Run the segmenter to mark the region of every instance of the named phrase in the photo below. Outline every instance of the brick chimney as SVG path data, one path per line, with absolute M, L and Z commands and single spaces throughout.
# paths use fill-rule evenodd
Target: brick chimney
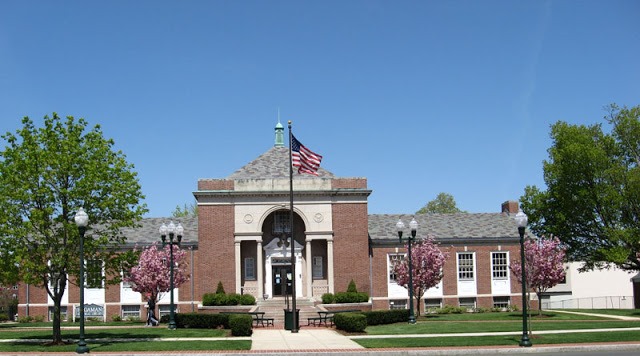
M 503 203 L 502 204 L 501 208 L 501 212 L 508 215 L 517 214 L 517 213 L 519 209 L 519 205 L 518 201 L 516 201 L 510 200 Z

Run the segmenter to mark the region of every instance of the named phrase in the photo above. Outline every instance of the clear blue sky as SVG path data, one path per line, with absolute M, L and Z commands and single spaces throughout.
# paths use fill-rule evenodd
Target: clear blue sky
M 603 106 L 614 102 L 629 106 L 640 105 L 640 1 L 248 1 L 4 1 L 0 2 L 0 133 L 17 130 L 24 115 L 39 122 L 45 114 L 73 115 L 101 125 L 106 137 L 112 138 L 137 170 L 152 217 L 169 216 L 176 206 L 192 202 L 198 178 L 224 178 L 272 147 L 278 107 L 283 124 L 292 119 L 297 139 L 324 157 L 322 166 L 338 176 L 366 177 L 373 192 L 369 200 L 369 213 L 413 213 L 442 191 L 453 194 L 460 208 L 472 212 L 499 212 L 501 202 L 520 198 L 526 185 L 543 185 L 542 165 L 550 145 L 549 126 L 558 120 L 588 124 L 603 122 Z

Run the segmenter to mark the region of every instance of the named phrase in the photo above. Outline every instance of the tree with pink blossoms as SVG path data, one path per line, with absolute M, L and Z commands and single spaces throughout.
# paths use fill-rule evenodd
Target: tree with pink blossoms
M 524 241 L 525 255 L 525 268 L 527 288 L 535 292 L 539 301 L 539 314 L 542 313 L 541 297 L 544 292 L 553 287 L 564 280 L 566 273 L 564 266 L 565 258 L 565 249 L 558 238 L 554 237 L 548 238 L 543 238 L 536 239 L 528 239 Z M 518 260 L 512 260 L 510 267 L 511 271 L 514 275 L 518 283 L 522 283 L 521 262 Z
M 170 291 L 170 267 L 169 263 L 170 259 L 171 248 L 173 248 L 174 263 L 173 284 L 176 289 L 188 280 L 189 276 L 187 273 L 186 252 L 176 245 L 168 245 L 161 249 L 158 249 L 155 243 L 143 250 L 140 255 L 137 266 L 134 266 L 124 280 L 130 283 L 133 291 L 141 293 L 145 299 L 149 304 L 151 313 L 155 309 L 155 305 L 166 293 Z
M 443 274 L 443 267 L 448 255 L 448 254 L 441 251 L 435 243 L 433 237 L 429 237 L 412 244 L 412 267 L 413 293 L 417 308 L 417 315 L 420 315 L 420 301 L 422 297 L 427 290 L 436 286 L 442 280 Z M 396 282 L 400 285 L 408 289 L 409 287 L 409 270 L 408 257 L 395 262 L 393 266 L 393 270 L 396 275 Z

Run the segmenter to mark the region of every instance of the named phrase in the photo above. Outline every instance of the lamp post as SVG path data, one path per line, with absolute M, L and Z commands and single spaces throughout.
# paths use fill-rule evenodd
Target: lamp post
M 525 230 L 528 220 L 527 215 L 520 210 L 515 217 L 518 226 L 518 230 L 520 237 L 520 245 L 521 265 L 522 293 L 523 327 L 523 332 L 521 340 L 519 345 L 523 347 L 531 347 L 532 345 L 531 341 L 529 340 L 527 328 L 527 311 L 526 288 L 525 256 L 524 244 L 524 240 Z
M 412 261 L 412 244 L 416 236 L 418 225 L 417 221 L 413 217 L 410 223 L 409 223 L 411 234 L 408 238 L 408 251 L 409 273 L 409 311 L 410 309 L 409 322 L 411 324 L 416 324 L 416 319 L 414 314 L 413 301 L 413 291 L 412 268 L 413 270 Z M 396 224 L 399 241 L 402 242 L 403 229 L 406 227 L 400 218 Z
M 161 236 L 163 247 L 164 247 L 168 244 L 170 247 L 170 317 L 168 329 L 172 330 L 176 330 L 176 325 L 174 311 L 174 266 L 173 245 L 180 246 L 182 236 L 184 229 L 180 223 L 176 226 L 172 221 L 168 226 L 163 223 L 159 230 Z M 166 238 L 168 232 L 169 238 L 168 242 Z M 174 236 L 178 237 L 174 242 Z
M 85 286 L 84 265 L 84 237 L 88 223 L 88 216 L 81 206 L 76 213 L 74 219 L 79 231 L 80 239 L 79 243 L 80 273 L 80 321 L 80 332 L 78 344 L 76 352 L 80 354 L 89 352 L 89 349 L 85 341 L 84 328 L 84 324 L 85 320 L 84 315 L 84 290 Z

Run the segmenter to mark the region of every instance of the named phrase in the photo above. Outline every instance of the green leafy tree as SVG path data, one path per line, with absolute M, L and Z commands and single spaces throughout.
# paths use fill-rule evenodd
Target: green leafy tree
M 89 216 L 89 224 L 85 237 L 84 250 L 86 261 L 100 261 L 110 282 L 118 282 L 124 264 L 133 254 L 116 252 L 125 241 L 125 237 L 119 232 L 122 227 L 133 227 L 147 210 L 140 202 L 144 197 L 132 164 L 128 164 L 123 153 L 113 149 L 114 141 L 104 138 L 99 125 L 87 131 L 87 122 L 82 118 L 77 120 L 70 116 L 63 120 L 55 112 L 52 117 L 45 116 L 42 127 L 36 127 L 31 119 L 25 117 L 22 121 L 23 127 L 16 132 L 3 135 L 6 145 L 0 154 L 0 239 L 3 247 L 11 247 L 9 264 L 19 265 L 17 278 L 29 284 L 44 288 L 54 302 L 53 325 L 53 344 L 63 343 L 60 328 L 60 304 L 68 282 L 75 283 L 79 278 L 80 261 L 79 256 L 79 231 L 72 220 L 78 208 L 83 207 Z
M 454 198 L 451 194 L 440 192 L 434 200 L 429 201 L 425 206 L 416 212 L 417 214 L 432 213 L 463 213 L 466 211 L 463 211 L 458 208 Z
M 173 218 L 174 217 L 188 217 L 192 216 L 194 217 L 198 215 L 197 205 L 193 203 L 191 204 L 186 204 L 186 202 L 182 208 L 178 205 L 172 213 Z
M 624 270 L 640 271 L 640 106 L 619 108 L 616 104 L 608 106 L 608 114 L 605 118 L 611 128 L 606 132 L 601 124 L 587 125 L 573 125 L 560 121 L 551 126 L 552 145 L 549 149 L 549 158 L 543 162 L 544 180 L 548 189 L 543 190 L 535 186 L 527 186 L 521 199 L 522 208 L 529 215 L 530 227 L 537 235 L 558 235 L 567 249 L 567 255 L 570 260 L 586 262 L 582 270 L 604 267 L 612 264 Z

